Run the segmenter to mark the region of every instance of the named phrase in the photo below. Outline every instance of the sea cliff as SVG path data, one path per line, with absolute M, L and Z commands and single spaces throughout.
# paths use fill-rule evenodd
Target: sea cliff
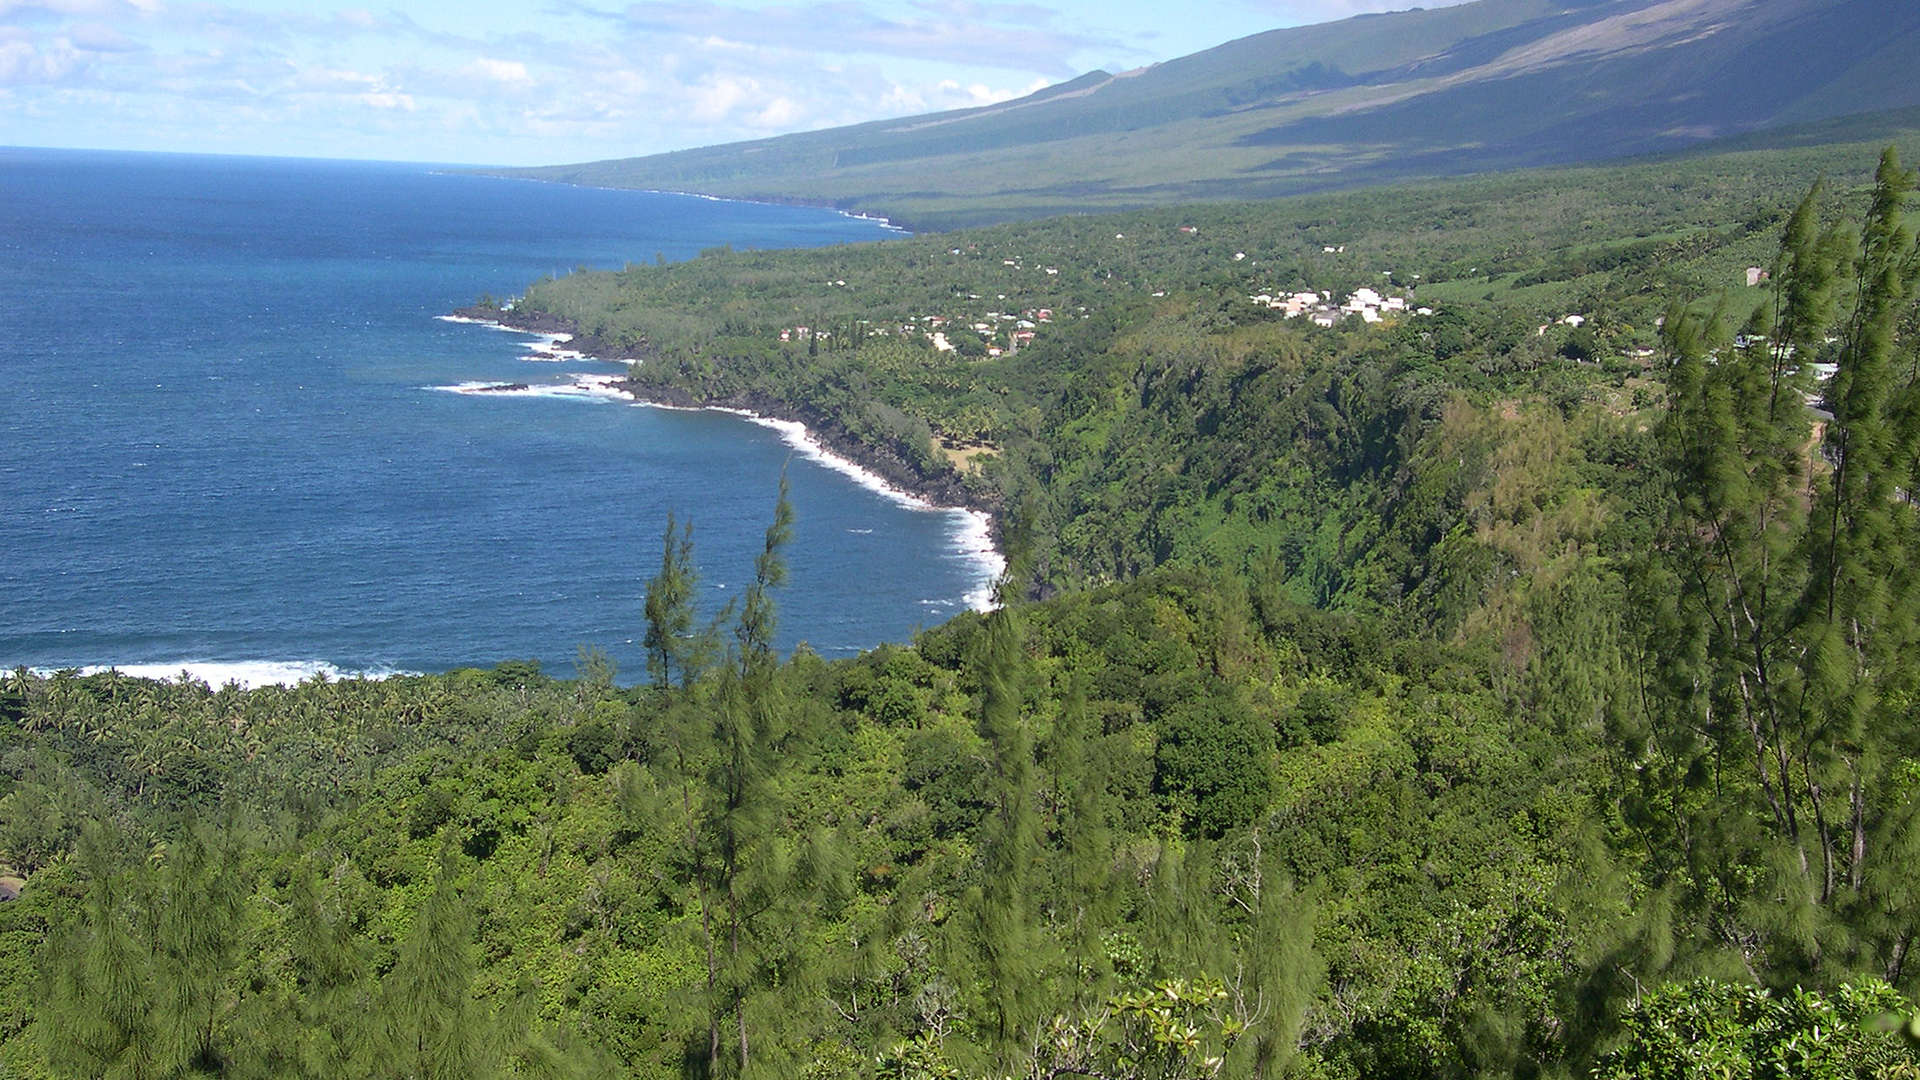
M 836 416 L 753 390 L 706 396 L 679 384 L 645 378 L 645 362 L 652 354 L 648 345 L 619 345 L 580 331 L 572 321 L 548 312 L 522 312 L 505 308 L 476 305 L 456 310 L 453 316 L 531 333 L 567 336 L 558 347 L 597 359 L 634 361 L 628 377 L 610 385 L 640 401 L 674 408 L 709 408 L 735 411 L 769 419 L 801 424 L 824 451 L 851 462 L 891 487 L 934 505 L 976 511 L 989 515 L 995 545 L 1001 544 L 1004 504 L 998 492 L 981 483 L 970 483 L 950 466 L 925 467 L 898 446 L 859 438 Z

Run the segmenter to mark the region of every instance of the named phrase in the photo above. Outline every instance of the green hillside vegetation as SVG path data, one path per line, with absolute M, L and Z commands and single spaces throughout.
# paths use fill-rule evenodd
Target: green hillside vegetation
M 1296 598 L 1337 607 L 1339 569 L 1308 566 L 1352 555 L 1328 507 L 1385 498 L 1324 457 L 1329 439 L 1386 437 L 1327 430 L 1323 397 L 1363 385 L 1394 400 L 1381 406 L 1431 422 L 1462 392 L 1479 403 L 1528 394 L 1628 415 L 1658 403 L 1657 324 L 1676 297 L 1723 298 L 1736 325 L 1771 294 L 1745 285 L 1747 266 L 1771 267 L 1787 208 L 1824 173 L 1830 210 L 1866 187 L 1870 144 L 1759 150 L 1622 166 L 1551 170 L 1250 204 L 1227 204 L 1049 221 L 801 253 L 713 252 L 685 263 L 552 278 L 532 285 L 518 307 L 563 315 L 606 342 L 652 351 L 634 370 L 643 392 L 759 406 L 784 405 L 814 426 L 970 487 L 977 502 L 1011 510 L 1043 591 L 1119 579 L 1177 557 L 1243 570 L 1276 535 L 1291 537 Z M 1341 297 L 1367 286 L 1403 294 L 1436 314 L 1318 328 L 1258 305 L 1249 298 L 1311 288 Z M 981 445 L 992 451 L 961 471 L 941 448 Z M 1204 426 L 1232 419 L 1255 425 L 1230 437 Z M 952 352 L 929 340 L 937 318 Z M 1377 508 L 1353 506 L 1359 521 L 1377 520 Z M 1025 315 L 1033 340 L 1014 339 Z
M 1480 0 L 1263 33 L 1133 72 L 1093 72 L 1015 102 L 637 158 L 519 170 L 507 174 L 593 185 L 679 190 L 774 201 L 796 200 L 881 214 L 919 229 L 944 229 L 1057 214 L 1272 196 L 1671 150 L 1717 137 L 1920 103 L 1910 70 L 1920 36 L 1920 10 L 1898 0 Z
M 841 662 L 770 651 L 792 508 L 774 491 L 753 589 L 711 624 L 697 611 L 688 533 L 674 522 L 635 561 L 636 687 L 591 649 L 568 680 L 524 662 L 425 676 L 254 690 L 22 670 L 0 683 L 0 915 L 0 1075 L 27 1077 L 1641 1077 L 1896 1077 L 1920 1074 L 1913 1030 L 1920 754 L 1910 653 L 1920 642 L 1920 544 L 1909 493 L 1920 487 L 1920 256 L 1903 215 L 1915 177 L 1854 146 L 1750 150 L 1734 156 L 1042 223 L 809 252 L 735 253 L 539 282 L 514 307 L 563 314 L 607 340 L 648 348 L 634 383 L 652 392 L 783 404 L 1001 509 L 1013 563 L 1002 606 Z M 1408 310 L 1314 327 L 1251 296 L 1367 288 L 1411 297 Z M 977 467 L 953 473 L 943 447 L 968 443 Z

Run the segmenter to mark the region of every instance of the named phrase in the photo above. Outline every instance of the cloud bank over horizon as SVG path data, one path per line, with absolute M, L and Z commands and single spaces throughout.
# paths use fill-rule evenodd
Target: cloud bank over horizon
M 1370 0 L 1240 0 L 1176 19 L 1145 0 L 1029 2 L 926 0 L 894 4 L 855 0 L 563 0 L 539 9 L 451 0 L 402 0 L 403 8 L 311 10 L 287 0 L 0 0 L 0 144 L 375 158 L 484 164 L 533 164 L 639 155 L 1008 100 L 1099 67 L 1120 69 L 1171 58 L 1260 30 L 1387 8 Z

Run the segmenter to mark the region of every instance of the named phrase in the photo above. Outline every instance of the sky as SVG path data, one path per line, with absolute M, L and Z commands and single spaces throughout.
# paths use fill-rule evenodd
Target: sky
M 1118 72 L 1173 58 L 1266 30 L 1412 6 L 1440 6 L 1461 0 L 1217 0 L 911 0 L 401 0 L 381 8 L 327 7 L 290 0 L 0 0 L 0 145 L 252 154 L 490 165 L 550 164 L 627 157 L 1001 101 L 1098 69 Z

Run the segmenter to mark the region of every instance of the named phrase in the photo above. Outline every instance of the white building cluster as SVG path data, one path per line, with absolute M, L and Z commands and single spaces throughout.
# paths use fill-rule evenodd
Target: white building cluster
M 1428 307 L 1413 308 L 1407 298 L 1399 296 L 1384 296 L 1371 287 L 1361 287 L 1338 303 L 1331 292 L 1304 291 L 1281 295 L 1259 294 L 1249 297 L 1253 302 L 1281 312 L 1290 319 L 1304 316 L 1317 325 L 1333 326 L 1346 317 L 1356 316 L 1368 323 L 1378 323 L 1390 317 L 1415 316 L 1431 316 L 1434 310 Z

